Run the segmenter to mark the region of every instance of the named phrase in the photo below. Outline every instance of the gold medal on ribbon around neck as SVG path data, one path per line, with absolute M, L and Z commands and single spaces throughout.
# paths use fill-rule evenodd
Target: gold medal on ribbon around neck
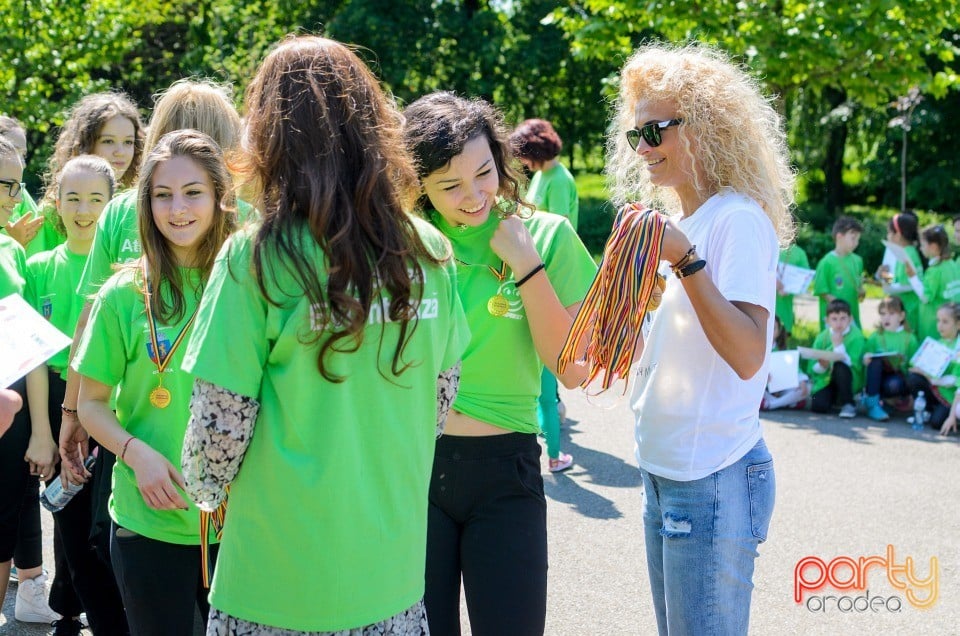
M 506 298 L 506 297 L 499 293 L 489 298 L 487 305 L 488 312 L 495 317 L 501 317 L 507 314 L 509 310 L 509 303 Z
M 155 407 L 161 409 L 165 408 L 171 403 L 171 392 L 162 386 L 158 386 L 151 391 L 149 395 L 149 402 Z

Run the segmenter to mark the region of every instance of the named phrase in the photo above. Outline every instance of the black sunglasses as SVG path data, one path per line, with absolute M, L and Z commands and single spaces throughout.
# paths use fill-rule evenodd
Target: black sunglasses
M 678 125 L 682 123 L 682 119 L 672 119 L 667 121 L 653 122 L 646 124 L 639 128 L 636 128 L 626 131 L 626 137 L 631 148 L 635 151 L 640 143 L 641 138 L 651 147 L 658 147 L 662 142 L 661 130 Z
M 4 180 L 0 180 L 0 186 L 6 186 L 8 193 L 9 197 L 16 197 L 20 192 L 22 187 L 22 183 L 14 181 Z

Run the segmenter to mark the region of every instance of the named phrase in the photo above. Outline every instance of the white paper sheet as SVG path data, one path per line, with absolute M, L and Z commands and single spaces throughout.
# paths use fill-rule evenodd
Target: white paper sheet
M 910 361 L 910 365 L 919 369 L 932 378 L 936 378 L 941 377 L 956 353 L 954 350 L 933 339 L 928 336 L 924 340 Z
M 18 295 L 14 294 L 0 300 L 0 369 L 0 387 L 8 387 L 17 380 L 61 350 L 70 346 L 72 340 L 54 327 Z
M 804 294 L 808 292 L 815 275 L 815 270 L 803 268 L 789 264 L 781 263 L 778 268 L 778 276 L 783 288 L 783 292 L 787 294 Z
M 770 352 L 768 390 L 773 393 L 799 386 L 799 353 L 796 349 Z

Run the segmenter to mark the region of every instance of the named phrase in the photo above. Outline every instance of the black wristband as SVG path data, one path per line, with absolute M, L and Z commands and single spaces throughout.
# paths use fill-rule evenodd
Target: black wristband
M 515 283 L 515 287 L 518 288 L 532 278 L 536 274 L 545 268 L 544 262 L 543 264 L 542 262 L 537 266 L 525 276 Z
M 674 271 L 674 272 L 678 279 L 682 279 L 702 270 L 706 265 L 706 260 L 700 259 Z

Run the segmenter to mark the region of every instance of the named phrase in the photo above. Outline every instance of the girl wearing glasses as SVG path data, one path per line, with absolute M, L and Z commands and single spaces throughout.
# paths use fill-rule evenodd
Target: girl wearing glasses
M 24 459 L 33 433 L 28 407 L 24 406 L 14 416 L 11 427 L 0 440 L 0 540 L 0 598 L 5 598 L 12 559 L 16 550 L 19 584 L 15 615 L 20 620 L 28 619 L 32 622 L 49 622 L 58 618 L 47 605 L 46 575 L 42 573 L 42 549 L 37 477 L 30 474 L 30 467 Z M 21 201 L 21 184 L 23 165 L 18 149 L 8 140 L 0 135 L 0 226 L 5 225 L 14 209 Z M 0 233 L 0 299 L 13 295 L 23 295 L 26 287 L 27 273 L 24 249 L 15 240 Z M 26 380 L 22 377 L 9 387 L 25 404 Z M 28 615 L 24 600 L 34 601 Z
M 608 172 L 617 202 L 639 201 L 670 214 L 660 253 L 647 255 L 665 261 L 662 273 L 672 272 L 644 343 L 631 402 L 636 414 L 637 455 L 645 487 L 644 519 L 648 565 L 659 632 L 746 634 L 757 545 L 765 540 L 774 502 L 774 472 L 771 456 L 762 439 L 758 411 L 763 396 L 774 320 L 778 240 L 787 243 L 794 232 L 789 208 L 793 200 L 793 182 L 780 117 L 760 91 L 758 83 L 716 51 L 700 46 L 651 45 L 636 51 L 623 68 L 615 123 L 620 133 L 609 143 Z
M 530 213 L 520 201 L 517 176 L 509 164 L 511 153 L 499 113 L 490 104 L 441 91 L 421 98 L 405 109 L 405 141 L 416 159 L 421 188 L 416 206 L 451 241 L 458 270 L 458 287 L 473 337 L 464 355 L 460 390 L 436 448 L 429 502 L 425 603 L 432 634 L 460 634 L 460 589 L 463 582 L 473 634 L 543 634 L 545 620 L 547 569 L 546 508 L 541 474 L 536 411 L 541 369 L 545 364 L 565 386 L 576 387 L 586 376 L 586 367 L 572 365 L 562 374 L 557 374 L 557 361 L 563 342 L 596 271 L 594 262 L 567 220 L 556 214 Z
M 24 188 L 20 193 L 21 199 L 20 203 L 15 206 L 9 220 L 0 229 L 27 249 L 33 239 L 44 222 L 44 217 L 38 214 L 38 205 Z M 7 116 L 0 115 L 0 135 L 8 140 L 16 147 L 22 161 L 26 166 L 27 139 L 25 127 L 17 119 Z M 22 184 L 0 183 L 0 186 L 6 185 L 9 190 L 18 190 Z M 28 256 L 37 251 L 28 251 Z

